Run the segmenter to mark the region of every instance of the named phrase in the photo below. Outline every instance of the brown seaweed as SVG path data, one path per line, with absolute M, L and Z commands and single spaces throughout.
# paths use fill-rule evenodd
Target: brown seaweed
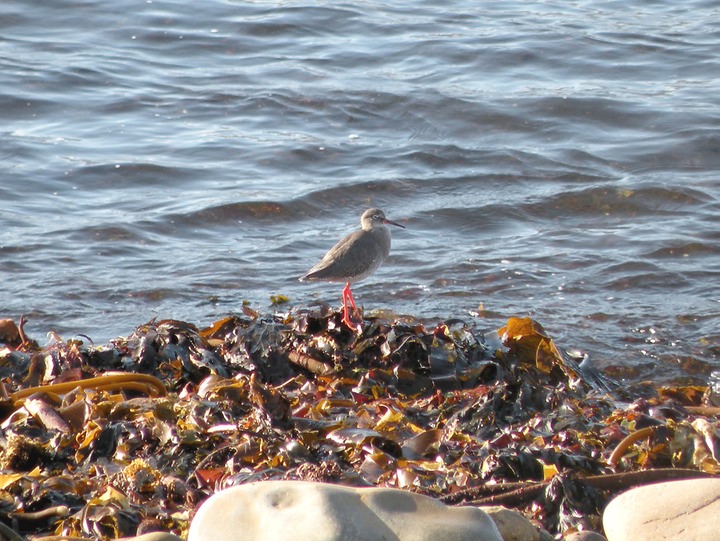
M 411 319 L 367 318 L 359 335 L 341 324 L 342 313 L 321 307 L 263 316 L 249 309 L 202 329 L 176 320 L 152 321 L 104 346 L 56 337 L 46 348 L 27 338 L 21 325 L 0 324 L 0 377 L 2 433 L 0 437 L 0 523 L 18 534 L 111 539 L 159 530 L 185 534 L 196 507 L 215 490 L 255 480 L 302 479 L 355 485 L 395 487 L 437 497 L 453 505 L 498 503 L 516 508 L 553 533 L 600 527 L 600 512 L 613 493 L 653 480 L 718 473 L 718 427 L 706 388 L 659 388 L 628 405 L 616 398 L 610 378 L 588 369 L 580 353 L 562 351 L 538 323 L 528 318 L 513 318 L 490 339 L 462 321 L 451 320 L 429 327 Z

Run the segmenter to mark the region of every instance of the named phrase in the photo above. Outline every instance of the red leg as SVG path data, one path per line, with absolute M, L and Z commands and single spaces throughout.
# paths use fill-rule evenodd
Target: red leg
M 362 330 L 361 322 L 353 320 L 350 316 L 348 302 L 353 310 L 353 316 L 355 316 L 357 312 L 357 308 L 350 288 L 350 283 L 347 283 L 342 293 L 343 299 L 343 317 L 342 322 L 350 328 L 359 332 Z
M 343 296 L 344 302 L 349 301 L 353 309 L 357 309 L 350 287 L 351 286 L 348 282 L 343 290 Z

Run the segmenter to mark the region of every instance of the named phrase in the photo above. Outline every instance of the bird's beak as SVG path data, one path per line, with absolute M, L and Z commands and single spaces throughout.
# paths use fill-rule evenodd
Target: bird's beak
M 396 222 L 385 219 L 383 223 L 387 225 L 393 225 L 404 229 L 406 227 Z

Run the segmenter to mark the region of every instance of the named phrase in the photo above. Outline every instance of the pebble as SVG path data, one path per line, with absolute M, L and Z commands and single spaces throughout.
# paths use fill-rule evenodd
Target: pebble
M 170 533 L 158 532 L 153 532 L 130 538 L 123 538 L 117 540 L 119 541 L 182 541 L 184 540 L 180 537 Z
M 720 479 L 696 479 L 659 483 L 635 488 L 621 494 L 612 500 L 605 509 L 603 516 L 603 525 L 608 541 L 707 541 L 720 538 Z
M 265 481 L 245 484 L 216 493 L 201 505 L 190 526 L 188 541 L 276 541 L 280 539 L 294 539 L 306 541 L 376 541 L 382 539 L 394 539 L 398 541 L 436 541 L 441 538 L 456 541 L 504 541 L 497 527 L 487 513 L 476 507 L 450 507 L 430 497 L 390 488 L 354 488 L 320 483 L 296 481 Z
M 503 541 L 553 541 L 553 537 L 549 533 L 533 524 L 523 515 L 517 511 L 499 506 L 494 507 L 482 507 L 481 509 L 487 513 L 495 523 L 499 530 L 502 537 Z
M 598 533 L 591 531 L 582 531 L 578 532 L 570 533 L 567 537 L 563 537 L 564 541 L 608 541 L 604 536 Z

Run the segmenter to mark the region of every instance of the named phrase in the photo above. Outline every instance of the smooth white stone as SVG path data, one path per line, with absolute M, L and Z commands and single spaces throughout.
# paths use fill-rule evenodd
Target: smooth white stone
M 382 488 L 355 488 L 319 483 L 296 481 L 270 481 L 252 483 L 230 488 L 215 494 L 200 507 L 190 526 L 188 541 L 276 541 L 285 539 L 299 541 L 503 541 L 495 524 L 488 514 L 476 507 L 450 507 L 432 498 L 396 489 Z
M 517 511 L 499 506 L 492 507 L 481 507 L 492 519 L 495 523 L 504 541 L 553 541 L 554 538 L 547 532 L 536 526 L 522 514 Z
M 666 482 L 639 487 L 620 494 L 609 503 L 603 514 L 603 524 L 606 536 L 611 541 L 706 541 L 720 539 L 720 479 L 712 479 L 708 478 Z

